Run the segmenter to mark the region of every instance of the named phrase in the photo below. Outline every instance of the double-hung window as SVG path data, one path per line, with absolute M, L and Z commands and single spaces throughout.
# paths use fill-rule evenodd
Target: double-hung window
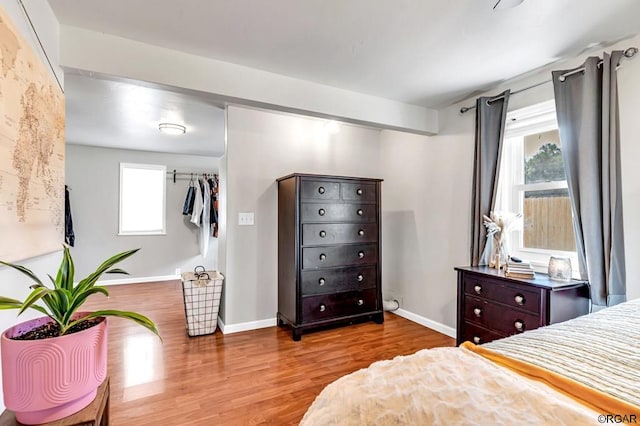
M 120 202 L 119 235 L 161 235 L 166 233 L 165 205 L 166 195 L 166 166 L 162 165 L 120 163 Z
M 562 156 L 562 148 L 559 137 L 554 100 L 508 113 L 503 146 L 496 210 L 507 211 L 522 214 L 522 226 L 515 229 L 509 236 L 510 245 L 509 254 L 531 261 L 533 265 L 545 271 L 551 255 L 567 256 L 572 259 L 573 270 L 577 271 L 577 261 L 571 208 Z

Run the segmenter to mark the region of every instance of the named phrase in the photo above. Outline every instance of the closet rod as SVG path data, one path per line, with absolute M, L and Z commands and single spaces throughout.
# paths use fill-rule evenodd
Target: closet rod
M 511 95 L 515 95 L 517 94 L 551 82 L 553 80 L 546 80 L 513 92 L 511 92 Z M 626 49 L 623 53 L 623 58 L 631 59 L 638 53 L 639 49 L 635 47 L 631 47 Z M 560 76 L 560 81 L 564 81 L 568 76 L 584 71 L 586 69 L 583 67 L 570 71 L 566 72 Z M 472 109 L 476 108 L 475 104 L 474 106 L 462 107 L 460 109 L 460 113 L 463 114 Z M 495 97 L 487 100 L 488 103 L 501 99 L 505 96 L 500 95 L 500 96 Z M 602 60 L 598 61 L 598 66 L 602 65 Z M 619 68 L 621 65 L 618 65 Z
M 201 172 L 203 171 L 195 172 L 179 172 L 175 169 L 172 171 L 167 171 L 166 174 L 173 177 L 173 183 L 176 183 L 176 177 L 179 176 L 185 176 L 196 177 L 200 175 L 215 176 L 217 177 L 217 173 Z

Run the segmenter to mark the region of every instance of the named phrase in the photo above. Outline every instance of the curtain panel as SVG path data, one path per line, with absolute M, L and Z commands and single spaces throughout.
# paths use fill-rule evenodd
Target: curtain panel
M 582 279 L 588 279 L 590 283 L 592 304 L 595 310 L 605 306 L 611 306 L 626 300 L 625 259 L 623 236 L 617 76 L 617 70 L 623 51 L 614 51 L 611 55 L 604 53 L 602 61 L 597 57 L 589 57 L 582 67 L 572 70 L 559 70 L 552 73 L 558 122 L 565 169 L 573 214 L 579 269 Z
M 483 215 L 489 215 L 495 205 L 499 169 L 501 157 L 502 147 L 510 90 L 508 90 L 495 97 L 479 97 L 476 102 L 476 118 L 474 168 L 472 196 L 472 213 L 470 258 L 471 266 L 479 266 L 480 259 L 486 240 L 486 230 L 483 224 Z

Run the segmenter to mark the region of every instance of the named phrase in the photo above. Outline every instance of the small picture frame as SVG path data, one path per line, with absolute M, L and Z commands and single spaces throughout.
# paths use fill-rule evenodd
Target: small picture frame
M 551 256 L 549 261 L 548 270 L 548 275 L 551 280 L 562 281 L 570 281 L 572 278 L 572 273 L 571 262 L 570 258 L 566 257 L 561 257 Z

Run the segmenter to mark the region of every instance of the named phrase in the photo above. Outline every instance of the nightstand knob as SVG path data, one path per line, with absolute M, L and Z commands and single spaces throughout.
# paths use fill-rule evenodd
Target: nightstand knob
M 320 312 L 324 312 L 326 310 L 326 306 L 323 304 L 321 304 L 319 308 L 320 310 Z
M 474 344 L 480 344 L 481 340 L 482 339 L 478 336 L 474 336 L 473 339 Z
M 323 230 L 322 229 L 319 233 L 319 236 L 322 238 L 326 237 L 326 232 Z
M 481 294 L 482 290 L 482 286 L 480 285 L 476 285 L 474 286 L 474 290 L 477 294 Z
M 359 216 L 363 216 L 364 213 L 362 209 L 358 209 L 357 211 L 357 215 Z
M 365 232 L 365 231 L 361 229 L 358 231 L 358 235 L 360 236 L 364 236 Z
M 476 316 L 476 317 L 480 317 L 482 312 L 483 311 L 479 308 L 474 308 L 474 310 L 473 311 Z
M 321 194 L 324 194 L 325 192 L 325 188 L 321 186 L 321 187 L 318 188 L 318 192 Z
M 365 302 L 361 299 L 358 299 L 357 304 L 358 306 L 362 306 L 364 303 Z
M 326 212 L 324 208 L 323 210 L 322 208 L 318 210 L 318 214 L 321 216 L 324 216 Z
M 524 323 L 521 321 L 517 320 L 516 322 L 515 320 L 514 326 L 517 331 L 523 331 L 524 329 Z
M 525 300 L 523 295 L 518 294 L 514 297 L 514 301 L 519 305 L 524 305 Z
M 362 274 L 358 274 L 357 279 L 358 282 L 362 282 L 364 278 Z
M 362 259 L 363 257 L 364 259 L 365 253 L 363 251 L 359 251 L 358 253 L 358 257 Z
M 322 253 L 323 254 L 320 254 L 319 258 L 322 262 L 323 261 L 326 259 L 326 254 Z
M 320 278 L 319 281 L 318 280 L 320 286 L 323 286 L 325 283 L 326 282 L 324 278 Z
M 356 190 L 357 195 L 361 195 L 363 194 L 363 190 L 359 188 Z

